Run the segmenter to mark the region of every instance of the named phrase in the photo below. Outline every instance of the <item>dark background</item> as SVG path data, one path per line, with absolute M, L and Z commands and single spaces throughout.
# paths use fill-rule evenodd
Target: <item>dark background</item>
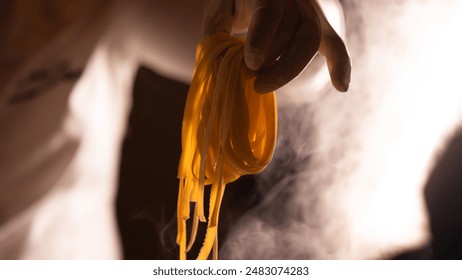
M 177 169 L 181 152 L 181 132 L 182 118 L 188 90 L 188 85 L 166 79 L 145 68 L 139 68 L 133 92 L 133 105 L 128 127 L 127 134 L 123 147 L 120 169 L 119 188 L 117 203 L 117 212 L 124 252 L 124 258 L 129 259 L 178 259 L 178 251 L 176 243 L 176 211 L 178 188 Z M 246 176 L 227 186 L 220 213 L 219 240 L 223 240 L 228 227 L 243 213 L 258 202 L 258 197 L 254 185 L 253 176 Z M 201 243 L 201 237 L 205 232 L 205 225 L 198 232 L 197 246 L 191 250 L 190 258 L 195 258 Z

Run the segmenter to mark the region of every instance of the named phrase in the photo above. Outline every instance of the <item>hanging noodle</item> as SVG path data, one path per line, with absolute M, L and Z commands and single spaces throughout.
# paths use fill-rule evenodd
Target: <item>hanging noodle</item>
M 180 180 L 177 211 L 178 229 L 177 242 L 180 248 L 180 259 L 186 259 L 186 254 L 191 248 L 195 241 L 199 221 L 208 223 L 204 242 L 197 259 L 208 259 L 213 248 L 213 259 L 218 259 L 218 225 L 219 211 L 226 184 L 231 182 L 246 174 L 255 174 L 261 172 L 271 160 L 276 140 L 277 116 L 275 93 L 262 94 L 256 93 L 253 86 L 254 74 L 243 62 L 243 41 L 225 33 L 218 33 L 208 37 L 198 44 L 196 56 L 196 67 L 188 95 L 183 118 L 182 137 L 182 153 L 179 165 L 178 176 Z M 204 215 L 204 185 L 211 185 L 208 219 Z M 186 221 L 190 218 L 190 202 L 194 203 L 194 210 L 191 236 L 187 243 Z

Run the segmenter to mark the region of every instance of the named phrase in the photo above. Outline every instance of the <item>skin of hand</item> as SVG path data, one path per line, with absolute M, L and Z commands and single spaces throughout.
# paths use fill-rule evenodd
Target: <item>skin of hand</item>
M 204 19 L 204 30 L 205 36 L 218 32 L 239 33 L 247 31 L 247 37 L 244 50 L 245 62 L 249 68 L 256 71 L 257 77 L 255 83 L 255 89 L 262 93 L 273 91 L 283 86 L 299 75 L 307 66 L 318 51 L 326 57 L 328 67 L 332 83 L 337 90 L 343 92 L 348 90 L 351 72 L 351 61 L 347 48 L 342 40 L 329 23 L 316 0 L 209 0 L 206 4 Z

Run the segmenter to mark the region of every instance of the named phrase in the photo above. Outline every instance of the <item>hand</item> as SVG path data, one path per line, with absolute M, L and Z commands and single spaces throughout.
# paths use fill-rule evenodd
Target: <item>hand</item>
M 247 37 L 244 49 L 245 62 L 249 68 L 255 70 L 257 74 L 255 89 L 259 92 L 271 92 L 283 86 L 299 75 L 306 67 L 318 51 L 326 57 L 332 83 L 337 90 L 344 92 L 348 90 L 351 71 L 351 61 L 346 47 L 342 40 L 330 25 L 316 0 L 209 0 L 206 7 L 204 25 L 205 36 L 218 32 L 238 33 L 247 30 Z

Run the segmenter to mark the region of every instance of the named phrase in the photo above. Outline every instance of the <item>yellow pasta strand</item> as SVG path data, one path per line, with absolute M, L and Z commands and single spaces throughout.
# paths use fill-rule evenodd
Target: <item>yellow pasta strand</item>
M 218 226 L 219 212 L 226 184 L 234 181 L 243 175 L 259 173 L 266 167 L 272 157 L 276 141 L 277 115 L 275 93 L 259 94 L 253 89 L 254 74 L 243 62 L 243 41 L 225 33 L 218 33 L 208 37 L 198 44 L 196 55 L 196 66 L 188 95 L 183 118 L 182 135 L 182 153 L 178 169 L 179 187 L 177 210 L 178 229 L 177 242 L 180 248 L 179 259 L 186 259 L 186 255 L 195 242 L 199 221 L 208 223 L 204 242 L 197 259 L 208 259 L 212 249 L 214 259 L 218 259 Z M 205 185 L 211 185 L 208 218 L 204 216 L 204 189 Z M 187 239 L 186 222 L 190 217 L 190 203 L 194 203 L 193 225 L 189 243 Z

